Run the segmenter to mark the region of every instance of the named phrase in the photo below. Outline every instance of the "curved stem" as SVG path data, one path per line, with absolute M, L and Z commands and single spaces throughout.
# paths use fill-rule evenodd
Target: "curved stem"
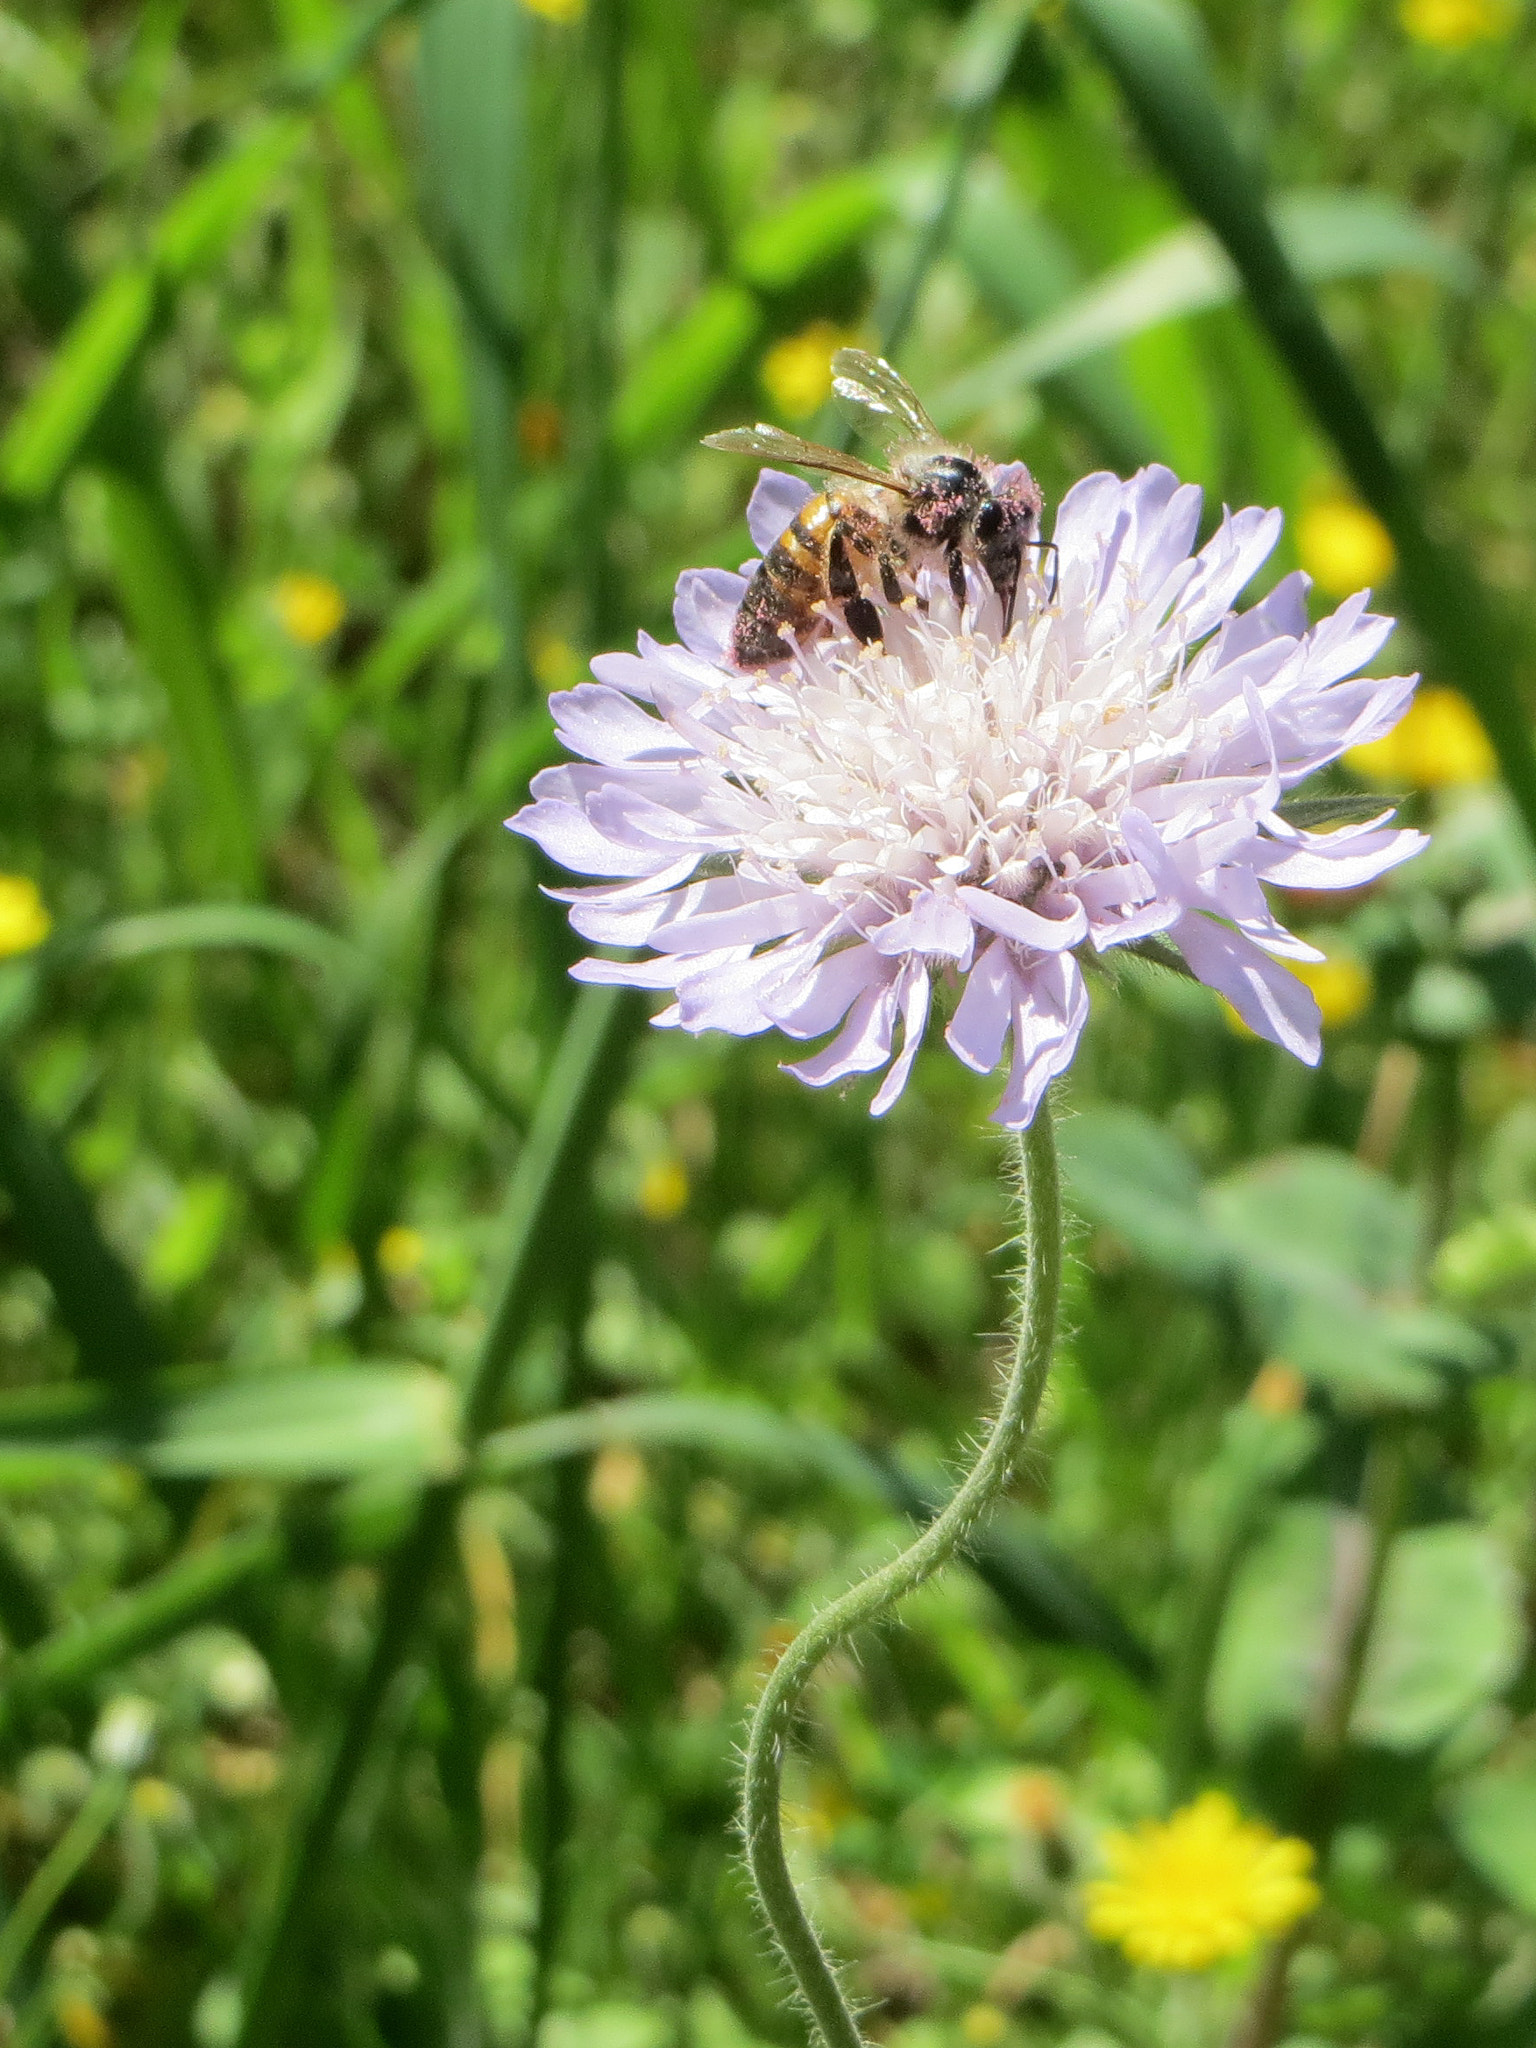
M 763 1688 L 750 1730 L 744 1771 L 743 1826 L 749 1864 L 764 1916 L 827 2048 L 865 2048 L 863 2037 L 816 1931 L 805 1913 L 787 1865 L 781 1826 L 781 1778 L 785 1748 L 799 1699 L 819 1663 L 855 1630 L 880 1618 L 947 1563 L 976 1528 L 1009 1482 L 1039 1406 L 1053 1351 L 1060 1283 L 1062 1228 L 1057 1160 L 1048 1104 L 1043 1104 L 1020 1143 L 1020 1177 L 1026 1258 L 1019 1290 L 1014 1355 L 998 1417 L 973 1467 L 943 1511 L 905 1551 L 814 1615 L 781 1656 Z

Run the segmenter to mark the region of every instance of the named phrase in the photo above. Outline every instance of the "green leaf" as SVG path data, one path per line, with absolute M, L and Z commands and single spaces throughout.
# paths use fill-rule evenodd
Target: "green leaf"
M 1233 302 L 1241 290 L 1240 276 L 1213 232 L 1197 224 L 1186 224 L 1169 232 L 1074 295 L 998 353 L 948 386 L 937 400 L 946 415 L 961 416 L 1168 321 Z M 1467 258 L 1410 212 L 1385 195 L 1347 192 L 1292 193 L 1274 200 L 1275 229 L 1299 274 L 1313 282 L 1407 270 L 1428 275 L 1460 290 L 1470 289 L 1475 277 Z
M 1063 1122 L 1061 1133 L 1063 1174 L 1072 1201 L 1090 1221 L 1110 1229 L 1134 1252 L 1160 1271 L 1205 1286 L 1219 1279 L 1229 1264 L 1229 1254 L 1201 1211 L 1201 1182 L 1196 1164 L 1168 1131 L 1139 1111 L 1094 1106 Z
M 1471 1713 L 1501 1695 L 1518 1670 L 1526 1642 L 1518 1581 L 1506 1557 L 1488 1533 L 1469 1523 L 1448 1523 L 1410 1530 L 1392 1544 L 1351 1730 L 1354 1740 L 1409 1753 L 1444 1737 Z M 1299 1725 L 1307 1718 L 1325 1674 L 1336 1575 L 1353 1570 L 1365 1527 L 1358 1518 L 1314 1500 L 1287 1506 L 1241 1567 L 1228 1605 L 1212 1675 L 1208 1707 L 1212 1728 L 1226 1748 L 1241 1751 L 1274 1725 Z
M 1411 1195 L 1347 1154 L 1324 1148 L 1297 1148 L 1243 1168 L 1212 1186 L 1210 1204 L 1224 1231 L 1253 1268 L 1308 1285 L 1344 1280 L 1365 1293 L 1384 1294 L 1411 1287 L 1418 1236 L 1417 1208 Z
M 265 202 L 273 180 L 295 155 L 310 131 L 307 116 L 291 115 L 263 120 L 244 140 L 191 181 L 157 223 L 150 245 L 157 266 L 168 283 L 179 284 L 195 269 L 220 257 Z
M 1227 1750 L 1244 1750 L 1275 1725 L 1300 1725 L 1320 1676 L 1333 1573 L 1336 1511 L 1319 1502 L 1299 1502 L 1282 1509 L 1266 1537 L 1250 1551 L 1240 1567 L 1226 1609 L 1211 1672 L 1207 1708 L 1212 1735 Z
M 864 168 L 833 174 L 801 191 L 783 207 L 751 224 L 740 236 L 734 249 L 734 269 L 749 283 L 769 291 L 782 291 L 859 243 L 890 212 L 889 180 L 875 168 Z
M 959 113 L 984 109 L 1000 92 L 1015 59 L 1023 34 L 1036 10 L 1037 0 L 975 0 L 961 27 L 940 84 L 941 96 Z
M 155 309 L 156 283 L 151 267 L 135 264 L 112 274 L 96 291 L 74 321 L 0 441 L 0 487 L 16 498 L 35 501 L 47 495 L 148 333 Z
M 1518 1765 L 1501 1765 L 1474 1774 L 1451 1790 L 1444 1801 L 1452 1832 L 1463 1854 L 1487 1881 L 1522 1913 L 1536 1917 L 1536 1761 Z
M 163 1299 L 173 1297 L 199 1280 L 213 1263 L 235 1217 L 237 1207 L 233 1185 L 223 1174 L 196 1175 L 181 1188 L 174 1206 L 155 1233 L 144 1259 L 144 1279 L 151 1293 Z
M 761 311 L 751 294 L 726 281 L 710 286 L 685 316 L 629 370 L 615 401 L 611 425 L 615 444 L 632 457 L 681 434 L 692 424 L 753 341 L 761 324 Z
M 63 1389 L 48 1413 L 39 1402 L 7 1401 L 0 1409 L 0 1462 L 35 1457 L 82 1460 L 108 1458 L 130 1462 L 159 1477 L 244 1477 L 283 1481 L 337 1480 L 385 1471 L 436 1478 L 451 1475 L 460 1464 L 452 1389 L 442 1374 L 411 1366 L 358 1365 L 235 1377 L 177 1392 L 162 1383 L 134 1409 L 132 1435 L 123 1435 L 114 1409 L 88 1389 Z
M 1410 1308 L 1419 1232 L 1416 1204 L 1410 1194 L 1346 1154 L 1316 1147 L 1275 1155 L 1213 1184 L 1206 1198 L 1211 1219 L 1237 1255 L 1242 1292 L 1267 1344 L 1348 1406 L 1431 1406 L 1442 1392 L 1439 1365 L 1484 1366 L 1492 1362 L 1488 1347 L 1466 1325 Z
M 1436 1288 L 1453 1301 L 1475 1303 L 1503 1297 L 1526 1298 L 1536 1284 L 1536 1206 L 1514 1205 L 1470 1222 L 1446 1238 L 1436 1256 L 1433 1275 Z
M 1497 1698 L 1514 1679 L 1524 1657 L 1526 1638 L 1520 1582 L 1508 1558 L 1490 1533 L 1463 1521 L 1412 1530 L 1395 1543 L 1388 1560 L 1379 1613 L 1366 1660 L 1352 1731 L 1356 1738 L 1394 1751 L 1413 1752 L 1444 1736 L 1479 1707 Z

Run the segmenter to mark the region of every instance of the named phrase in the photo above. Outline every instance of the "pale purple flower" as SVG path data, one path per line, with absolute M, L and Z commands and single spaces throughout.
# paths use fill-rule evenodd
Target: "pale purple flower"
M 649 959 L 582 961 L 577 977 L 674 992 L 657 1024 L 827 1041 L 788 1070 L 816 1086 L 886 1068 L 872 1107 L 880 1115 L 901 1095 L 927 1024 L 936 981 L 959 994 L 944 1034 L 957 1057 L 980 1073 L 996 1069 L 1011 1039 L 1011 1068 L 995 1120 L 1022 1128 L 1073 1055 L 1089 1006 L 1079 955 L 1165 934 L 1197 977 L 1222 993 L 1252 1030 L 1313 1064 L 1321 1052 L 1314 997 L 1283 963 L 1323 957 L 1277 923 L 1262 885 L 1354 889 L 1416 852 L 1423 837 L 1378 818 L 1316 833 L 1278 816 L 1284 793 L 1353 746 L 1382 737 L 1406 709 L 1416 678 L 1360 676 L 1392 628 L 1357 595 L 1309 629 L 1304 575 L 1292 574 L 1246 613 L 1230 608 L 1278 541 L 1281 513 L 1251 508 L 1230 516 L 1192 557 L 1202 493 L 1154 466 L 1127 481 L 1096 473 L 1070 490 L 1056 519 L 1057 588 L 1031 577 L 1006 639 L 996 598 L 978 574 L 962 620 L 941 576 L 919 578 L 928 609 L 881 604 L 885 643 L 861 648 L 834 613 L 820 637 L 765 672 L 735 671 L 725 649 L 744 577 L 707 569 L 680 578 L 675 617 L 682 643 L 599 657 L 590 682 L 551 699 L 562 740 L 583 762 L 544 771 L 512 825 L 567 869 L 607 880 L 560 892 L 577 931 L 599 946 L 649 949 Z M 769 470 L 748 508 L 754 541 L 766 550 L 811 488 Z

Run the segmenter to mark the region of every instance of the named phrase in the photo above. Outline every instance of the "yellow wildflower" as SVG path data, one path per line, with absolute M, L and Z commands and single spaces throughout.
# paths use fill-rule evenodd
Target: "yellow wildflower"
M 761 364 L 761 380 L 780 416 L 799 421 L 810 417 L 831 393 L 831 358 L 834 351 L 852 340 L 850 332 L 824 320 L 817 320 L 796 334 L 780 340 L 769 349 Z
M 1315 1907 L 1321 1894 L 1309 1874 L 1314 1860 L 1311 1846 L 1296 1837 L 1279 1837 L 1265 1824 L 1244 1820 L 1232 1800 L 1222 1792 L 1208 1790 L 1165 1822 L 1145 1822 L 1134 1831 L 1113 1833 L 1104 1845 L 1113 1875 L 1087 1886 L 1088 1927 L 1097 1938 L 1118 1943 L 1133 1962 L 1162 1970 L 1195 1970 L 1247 1952 L 1260 1936 L 1278 1934 Z
M 524 0 L 531 11 L 553 22 L 561 24 L 571 24 L 580 20 L 585 10 L 585 0 Z
M 70 1990 L 59 1995 L 54 2006 L 54 2019 L 58 2031 L 69 2048 L 109 2048 L 114 2037 L 110 2025 L 94 2003 L 79 1991 Z
M 1342 494 L 1334 493 L 1317 500 L 1299 515 L 1296 530 L 1297 550 L 1302 565 L 1322 591 L 1334 596 L 1347 596 L 1362 588 L 1378 586 L 1390 576 L 1396 562 L 1395 548 L 1386 527 L 1369 509 Z
M 1472 707 L 1459 692 L 1442 686 L 1424 686 L 1418 690 L 1410 707 L 1394 729 L 1379 740 L 1352 749 L 1345 758 L 1350 769 L 1383 786 L 1406 786 L 1428 790 L 1491 781 L 1497 772 L 1496 759 L 1484 729 Z
M 995 2048 L 1006 2039 L 1009 2031 L 1008 2016 L 996 2005 L 986 2000 L 972 2005 L 962 2014 L 960 2024 L 961 2035 L 968 2048 Z
M 387 1279 L 408 1279 L 419 1272 L 426 1258 L 427 1242 L 420 1230 L 406 1224 L 395 1224 L 384 1230 L 378 1242 L 375 1255 L 379 1269 Z
M 346 601 L 341 591 L 331 579 L 308 571 L 291 571 L 278 578 L 273 595 L 278 619 L 289 638 L 301 646 L 312 647 L 320 645 L 336 631 L 346 616 Z
M 1399 12 L 1402 25 L 1409 37 L 1429 47 L 1446 50 L 1460 50 L 1478 42 L 1495 39 L 1508 33 L 1514 24 L 1516 10 L 1509 0 L 1404 0 Z
M 1011 1812 L 1022 1827 L 1042 1837 L 1054 1837 L 1060 1833 L 1066 1817 L 1066 1803 L 1059 1780 L 1052 1773 L 1038 1769 L 1024 1769 L 1015 1773 L 1009 1781 L 1008 1802 Z
M 685 1168 L 678 1158 L 669 1155 L 652 1161 L 645 1169 L 639 1189 L 638 1204 L 643 1215 L 654 1223 L 673 1220 L 685 1208 L 689 1194 L 689 1184 Z
M 33 950 L 48 937 L 53 923 L 34 882 L 28 877 L 0 873 L 0 959 Z
M 603 1448 L 593 1462 L 588 1483 L 588 1503 L 594 1515 L 604 1522 L 620 1520 L 632 1513 L 644 1496 L 647 1483 L 647 1469 L 641 1453 L 630 1445 L 610 1444 Z
M 1272 1358 L 1261 1367 L 1249 1387 L 1246 1398 L 1249 1405 L 1265 1416 L 1282 1417 L 1298 1412 L 1305 1404 L 1307 1390 L 1304 1378 L 1296 1368 L 1282 1358 Z
M 1370 1006 L 1375 991 L 1370 968 L 1355 955 L 1339 950 L 1320 962 L 1292 962 L 1292 972 L 1311 990 L 1320 1010 L 1324 1029 L 1342 1028 L 1358 1019 Z
M 135 1815 L 154 1826 L 170 1827 L 182 1824 L 190 1819 L 190 1807 L 185 1795 L 175 1786 L 162 1778 L 147 1776 L 138 1779 L 131 1788 L 130 1803 Z
M 580 683 L 583 673 L 583 663 L 574 646 L 558 633 L 540 630 L 530 637 L 529 654 L 530 664 L 535 680 L 547 691 L 570 689 Z

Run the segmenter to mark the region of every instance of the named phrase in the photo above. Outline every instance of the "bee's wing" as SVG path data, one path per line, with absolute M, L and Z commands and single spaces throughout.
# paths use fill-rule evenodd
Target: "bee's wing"
M 918 398 L 894 367 L 882 358 L 861 350 L 843 347 L 832 356 L 833 388 L 839 398 L 874 415 L 889 435 L 916 441 L 937 441 L 943 438 Z
M 843 475 L 887 489 L 905 492 L 905 487 L 889 474 L 850 455 L 807 440 L 770 425 L 760 423 L 753 427 L 732 430 L 704 437 L 703 445 L 720 451 L 753 455 L 829 474 Z

